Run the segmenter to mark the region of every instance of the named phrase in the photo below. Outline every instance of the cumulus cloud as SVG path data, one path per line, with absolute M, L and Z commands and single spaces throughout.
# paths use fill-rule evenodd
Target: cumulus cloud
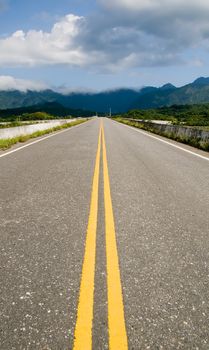
M 18 30 L 9 37 L 0 40 L 0 48 L 1 52 L 0 59 L 0 64 L 3 65 L 13 66 L 26 65 L 32 66 L 36 65 L 53 64 L 61 64 L 82 65 L 88 63 L 88 56 L 76 42 L 76 38 L 79 34 L 81 30 L 84 19 L 85 18 L 72 15 L 68 15 L 54 25 L 51 32 L 47 32 L 31 30 L 27 32 L 20 30 Z
M 45 84 L 46 83 L 40 82 L 27 80 L 21 79 L 17 79 L 11 76 L 0 76 L 0 91 L 14 90 L 18 90 L 24 92 L 25 92 L 28 90 L 33 90 L 40 91 L 45 89 L 49 87 Z
M 18 66 L 57 65 L 61 64 L 82 67 L 90 67 L 97 70 L 114 72 L 120 69 L 124 70 L 130 67 L 157 66 L 180 64 L 187 62 L 187 50 L 194 51 L 195 60 L 199 60 L 196 53 L 199 48 L 209 50 L 209 4 L 208 0 L 171 0 L 96 0 L 100 5 L 100 10 L 96 13 L 83 17 L 70 14 L 56 22 L 49 32 L 32 30 L 25 32 L 20 29 L 8 37 L 0 39 L 0 66 Z

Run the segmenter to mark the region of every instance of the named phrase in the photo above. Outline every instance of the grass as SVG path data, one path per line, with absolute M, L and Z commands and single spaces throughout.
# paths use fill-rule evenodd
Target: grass
M 175 132 L 171 132 L 163 131 L 153 127 L 148 124 L 143 124 L 139 122 L 137 122 L 126 120 L 122 118 L 116 118 L 115 120 L 124 124 L 138 128 L 150 132 L 154 133 L 158 135 L 163 136 L 168 138 L 182 143 L 187 144 L 205 151 L 209 152 L 209 141 L 204 141 L 200 138 L 194 138 L 186 136 L 181 135 L 177 135 Z
M 78 125 L 83 123 L 88 119 L 84 119 L 82 120 L 78 120 L 71 123 L 68 123 L 51 128 L 45 130 L 39 131 L 37 131 L 31 134 L 27 135 L 18 136 L 13 138 L 7 139 L 0 139 L 0 148 L 1 150 L 5 150 L 9 148 L 13 145 L 18 143 L 22 143 L 27 141 L 30 139 L 36 138 L 50 133 L 64 129 L 69 128 L 73 126 Z
M 0 122 L 0 129 L 10 128 L 15 127 L 21 126 L 30 125 L 38 124 L 39 121 L 11 121 L 13 122 L 8 122 L 3 124 L 3 122 Z M 46 120 L 46 121 L 44 119 L 44 123 L 45 122 L 50 122 L 50 120 Z M 41 122 L 43 121 L 42 119 Z
M 4 124 L 0 124 L 0 129 L 8 128 L 13 127 L 25 125 L 21 122 L 17 121 L 14 122 L 9 122 Z

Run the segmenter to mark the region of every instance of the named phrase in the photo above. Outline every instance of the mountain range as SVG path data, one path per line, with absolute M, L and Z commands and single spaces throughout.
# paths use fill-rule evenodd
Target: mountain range
M 59 93 L 52 90 L 22 92 L 17 90 L 0 91 L 0 109 L 22 108 L 37 105 L 43 105 L 46 103 L 56 103 L 66 108 L 94 111 L 100 113 L 109 113 L 110 107 L 113 113 L 122 113 L 132 109 L 147 109 L 175 105 L 194 104 L 209 103 L 209 78 L 200 77 L 191 83 L 181 87 L 176 87 L 169 83 L 159 88 L 153 87 L 145 87 L 139 90 L 131 89 L 120 89 L 94 93 L 80 92 L 65 94 Z

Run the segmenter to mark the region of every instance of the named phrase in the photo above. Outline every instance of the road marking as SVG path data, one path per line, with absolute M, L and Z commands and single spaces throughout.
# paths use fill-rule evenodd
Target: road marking
M 107 159 L 105 139 L 103 125 L 102 127 L 102 135 L 103 157 L 103 165 L 104 187 L 105 218 L 106 249 L 107 278 L 108 310 L 108 318 L 109 340 L 109 350 L 128 350 L 128 345 L 125 322 L 123 300 L 119 266 L 119 261 L 118 257 L 117 248 L 115 228 L 113 212 L 109 177 Z
M 96 248 L 97 219 L 98 213 L 98 203 L 99 181 L 100 164 L 101 144 L 101 126 L 100 128 L 98 145 L 93 181 L 91 199 L 89 218 L 87 232 L 85 250 L 82 272 L 80 288 L 80 292 L 77 313 L 77 318 L 74 337 L 75 335 L 73 350 L 92 350 L 92 329 L 93 315 L 94 293 L 95 268 Z
M 205 160 L 209 161 L 209 157 L 203 156 L 199 154 L 192 151 L 186 149 L 182 147 L 169 142 L 169 141 L 164 140 L 155 136 L 149 134 L 141 130 L 137 129 L 134 127 L 121 123 L 117 122 L 118 123 L 135 131 L 143 134 L 148 137 L 155 139 L 161 142 L 169 145 L 173 147 L 178 149 L 183 150 L 183 151 L 198 157 Z
M 81 124 L 68 128 L 65 130 L 60 131 L 44 137 L 40 139 L 34 141 L 30 143 L 17 148 L 13 150 L 7 152 L 0 155 L 0 158 L 4 157 L 11 154 L 23 149 L 40 142 L 52 137 L 56 136 L 63 133 L 76 128 L 84 124 L 82 122 Z

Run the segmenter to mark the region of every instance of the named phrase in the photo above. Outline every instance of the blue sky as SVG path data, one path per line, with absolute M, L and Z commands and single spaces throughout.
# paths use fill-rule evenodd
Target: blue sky
M 1 33 L 10 33 L 10 34 L 18 29 L 28 30 L 31 29 L 36 29 L 49 30 L 56 20 L 57 19 L 62 17 L 69 13 L 73 13 L 77 15 L 87 15 L 92 12 L 95 8 L 95 1 L 89 0 L 63 0 L 59 1 L 55 0 L 46 0 L 42 1 L 38 0 L 34 1 L 22 0 L 5 0 L 1 2 L 4 10 L 0 12 L 1 26 Z
M 200 76 L 209 76 L 209 2 L 205 0 L 146 0 L 41 0 L 32 1 L 20 0 L 0 0 L 0 89 L 6 89 L 20 87 L 24 89 L 29 88 L 40 89 L 48 87 L 73 90 L 83 89 L 92 90 L 100 90 L 121 87 L 132 87 L 139 88 L 146 85 L 152 85 L 159 86 L 165 83 L 170 82 L 178 86 L 188 83 Z

